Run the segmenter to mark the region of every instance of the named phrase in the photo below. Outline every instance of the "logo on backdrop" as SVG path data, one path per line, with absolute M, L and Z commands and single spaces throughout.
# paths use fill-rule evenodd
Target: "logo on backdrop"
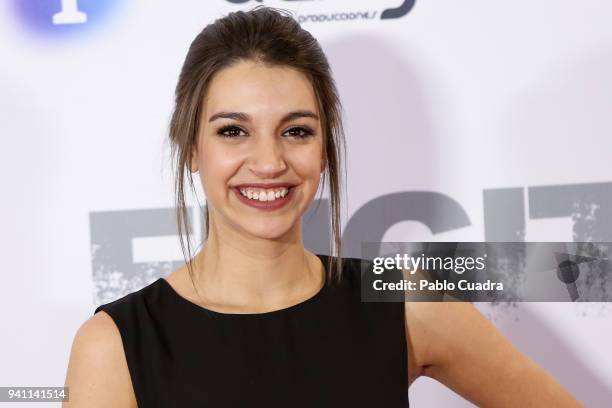
M 612 242 L 612 182 L 578 184 L 532 186 L 488 189 L 482 192 L 485 242 L 525 242 L 527 226 L 531 221 L 552 218 L 566 218 L 572 221 L 573 242 Z M 161 238 L 176 235 L 177 227 L 174 207 L 90 212 L 90 231 L 93 278 L 95 286 L 95 302 L 99 304 L 114 300 L 127 293 L 137 290 L 180 267 L 185 262 L 155 252 L 154 259 L 149 258 L 142 249 L 151 238 Z M 387 231 L 395 225 L 404 221 L 417 221 L 427 226 L 433 235 L 472 226 L 472 221 L 464 207 L 450 196 L 434 191 L 399 191 L 372 198 L 350 216 L 342 233 L 343 256 L 362 258 L 362 242 L 382 242 Z M 329 215 L 331 210 L 328 198 L 314 202 L 304 216 L 304 245 L 313 252 L 326 254 L 330 240 Z M 561 251 L 557 251 L 560 274 L 557 279 L 568 285 L 568 291 L 577 278 L 573 264 L 583 262 L 575 257 L 570 259 Z M 196 237 L 203 234 L 203 223 L 194 218 L 198 213 L 201 221 L 202 209 L 188 207 L 188 212 L 192 225 L 199 225 L 194 230 Z M 606 296 L 612 296 L 612 284 L 606 284 Z
M 12 5 L 19 19 L 26 25 L 29 30 L 48 37 L 68 36 L 88 31 L 109 19 L 120 0 L 13 0 Z
M 403 0 L 400 5 L 388 6 L 382 9 L 359 10 L 355 9 L 338 11 L 328 11 L 323 9 L 322 2 L 316 2 L 317 9 L 306 13 L 299 13 L 297 18 L 300 23 L 307 22 L 335 22 L 351 20 L 377 20 L 396 19 L 405 16 L 411 11 L 415 4 L 416 0 Z M 252 0 L 226 0 L 228 3 L 238 4 L 248 3 Z M 308 3 L 314 0 L 282 0 L 286 2 L 293 2 Z M 254 0 L 255 2 L 264 3 L 264 0 Z M 398 3 L 387 1 L 379 2 L 380 3 Z

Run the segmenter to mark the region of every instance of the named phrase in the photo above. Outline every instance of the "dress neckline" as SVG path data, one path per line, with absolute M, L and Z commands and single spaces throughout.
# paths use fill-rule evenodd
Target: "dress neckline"
M 201 312 L 216 317 L 241 318 L 254 318 L 280 315 L 299 311 L 317 302 L 327 290 L 328 286 L 328 268 L 327 263 L 330 256 L 321 254 L 315 254 L 321 261 L 323 265 L 324 275 L 324 281 L 322 287 L 312 296 L 296 304 L 280 309 L 258 313 L 229 313 L 216 311 L 206 308 L 191 301 L 179 294 L 170 284 L 166 279 L 162 277 L 158 278 L 157 282 L 161 285 L 172 298 L 189 307 L 197 312 Z

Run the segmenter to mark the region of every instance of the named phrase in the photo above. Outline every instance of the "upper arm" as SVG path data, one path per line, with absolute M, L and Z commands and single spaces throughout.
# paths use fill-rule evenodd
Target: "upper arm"
M 101 311 L 95 314 L 82 324 L 75 335 L 71 349 L 65 385 L 68 387 L 68 401 L 61 406 L 74 408 L 83 407 L 93 408 L 98 407 L 137 407 L 120 334 L 118 329 L 111 317 L 105 312 Z
M 414 373 L 430 377 L 444 384 L 465 398 L 482 407 L 539 407 L 544 406 L 567 407 L 577 407 L 581 406 L 554 378 L 512 345 L 472 304 L 464 302 L 406 302 L 406 323 L 409 345 L 412 349 Z

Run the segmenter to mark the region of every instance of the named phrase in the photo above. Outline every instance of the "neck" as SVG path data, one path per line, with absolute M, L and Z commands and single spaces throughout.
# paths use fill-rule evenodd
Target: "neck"
M 232 310 L 274 310 L 286 307 L 306 299 L 315 294 L 323 284 L 324 272 L 316 257 L 304 248 L 299 224 L 280 239 L 269 240 L 225 231 L 221 234 L 218 228 L 211 228 L 206 245 L 196 256 L 194 282 L 201 300 L 208 305 L 218 306 Z

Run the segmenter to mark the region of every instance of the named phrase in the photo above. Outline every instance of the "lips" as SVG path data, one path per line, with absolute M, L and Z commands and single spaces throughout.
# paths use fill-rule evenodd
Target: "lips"
M 293 199 L 295 185 L 287 183 L 275 183 L 273 184 L 241 184 L 230 189 L 234 191 L 239 201 L 250 207 L 267 211 L 280 209 Z M 287 192 L 285 196 L 276 198 L 271 201 L 262 201 L 254 199 L 250 199 L 242 195 L 240 189 L 254 188 L 255 189 L 265 189 L 280 188 L 282 187 L 287 188 Z
M 234 185 L 233 187 L 238 189 L 243 188 L 252 188 L 271 189 L 284 187 L 289 189 L 295 186 L 296 185 L 292 183 L 281 182 L 277 183 L 247 183 Z

